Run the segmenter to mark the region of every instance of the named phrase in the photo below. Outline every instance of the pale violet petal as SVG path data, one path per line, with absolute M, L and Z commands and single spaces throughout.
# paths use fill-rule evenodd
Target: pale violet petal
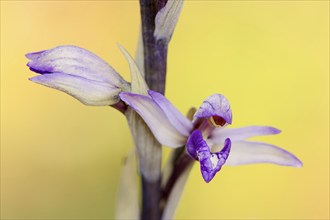
M 131 92 L 143 95 L 147 95 L 148 91 L 148 87 L 141 73 L 132 57 L 130 55 L 125 48 L 123 48 L 119 43 L 118 46 L 121 51 L 125 57 L 130 67 L 131 79 Z
M 118 93 L 121 91 L 119 89 L 110 85 L 106 83 L 89 80 L 78 76 L 74 76 L 66 74 L 58 73 L 48 74 L 40 75 L 30 78 L 30 80 L 36 83 L 52 88 L 62 91 L 74 97 L 83 103 L 83 104 L 95 106 L 104 106 L 113 104 L 119 101 Z
M 179 147 L 184 145 L 187 137 L 186 137 L 179 133 L 175 127 L 170 123 L 165 114 L 160 108 L 150 97 L 126 92 L 121 92 L 119 95 L 121 99 L 136 111 L 143 119 L 159 142 L 164 145 L 172 148 Z
M 271 135 L 278 134 L 282 131 L 273 127 L 267 126 L 246 126 L 248 127 L 234 128 L 215 128 L 211 134 L 209 138 L 212 142 L 217 143 L 223 143 L 226 138 L 230 138 L 233 141 L 237 141 L 242 140 L 253 137 L 258 136 Z
M 268 163 L 286 166 L 301 167 L 303 163 L 299 159 L 289 152 L 276 146 L 264 143 L 259 142 L 243 141 L 233 141 L 232 143 L 231 152 L 227 160 L 226 165 L 240 165 L 251 164 L 264 163 Z
M 27 64 L 32 71 L 43 74 L 48 73 L 63 73 L 73 75 L 92 80 L 102 82 L 106 82 L 113 85 L 117 87 L 125 87 L 128 83 L 109 65 L 99 57 L 91 52 L 82 48 L 75 46 L 59 46 L 48 50 L 26 54 L 26 57 L 32 60 Z
M 166 4 L 157 14 L 155 20 L 155 28 L 154 35 L 156 39 L 163 39 L 169 42 L 174 31 L 174 29 L 177 23 L 183 4 L 183 0 L 168 0 Z
M 147 91 L 152 98 L 158 105 L 163 111 L 172 125 L 176 127 L 181 134 L 185 136 L 189 136 L 193 128 L 193 126 L 192 122 L 185 117 L 168 99 L 161 94 L 157 92 L 151 90 Z
M 232 113 L 229 102 L 226 97 L 220 94 L 215 94 L 210 96 L 204 101 L 200 107 L 196 112 L 194 116 L 194 120 L 201 118 L 208 118 L 212 116 L 217 116 L 222 118 L 227 122 L 225 123 L 231 124 L 232 122 Z

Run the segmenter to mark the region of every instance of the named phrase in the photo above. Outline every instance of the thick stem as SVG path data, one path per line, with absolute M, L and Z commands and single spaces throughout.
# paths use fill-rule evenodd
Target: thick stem
M 161 219 L 161 215 L 159 206 L 160 202 L 160 178 L 158 181 L 152 182 L 148 180 L 143 176 L 141 177 L 142 185 L 142 198 L 143 196 L 142 203 L 142 208 L 141 219 L 144 220 L 154 220 Z
M 155 18 L 157 13 L 165 4 L 167 0 L 140 0 L 142 28 L 144 59 L 144 71 L 145 79 L 150 89 L 164 94 L 165 90 L 167 47 L 167 43 L 161 40 L 156 40 L 153 35 L 155 28 Z M 157 220 L 161 218 L 160 202 L 161 192 L 160 180 L 161 176 L 161 159 L 156 159 L 161 157 L 161 146 L 158 142 L 144 147 L 148 148 L 152 148 L 145 152 L 153 155 L 143 155 L 144 158 L 147 158 L 151 161 L 147 161 L 148 167 L 154 169 L 152 170 L 145 169 L 145 172 L 141 173 L 142 183 L 142 202 L 141 219 Z M 155 176 L 159 176 L 159 178 L 150 179 L 148 174 L 149 170 Z
M 155 24 L 155 19 L 157 12 L 161 7 L 165 5 L 166 1 L 144 0 L 140 0 L 141 13 L 142 25 L 143 43 L 144 47 L 144 62 L 145 78 L 148 85 L 150 89 L 164 94 L 165 90 L 166 71 L 167 53 L 167 43 L 163 40 L 156 40 L 154 36 Z

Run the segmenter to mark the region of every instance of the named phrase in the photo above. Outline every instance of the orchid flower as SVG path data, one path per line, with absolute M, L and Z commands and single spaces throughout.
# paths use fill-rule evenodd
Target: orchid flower
M 298 167 L 302 166 L 301 161 L 291 153 L 278 147 L 265 143 L 248 141 L 244 140 L 255 136 L 277 134 L 281 132 L 278 129 L 266 126 L 254 126 L 232 129 L 225 128 L 227 125 L 232 123 L 232 112 L 228 101 L 223 95 L 217 94 L 212 95 L 205 100 L 196 112 L 192 121 L 189 120 L 181 114 L 171 102 L 159 93 L 149 90 L 148 96 L 126 92 L 119 93 L 120 98 L 136 111 L 144 120 L 160 143 L 169 147 L 176 148 L 185 145 L 187 154 L 200 163 L 200 169 L 205 182 L 211 181 L 217 172 L 219 172 L 224 164 L 231 165 L 238 165 L 258 163 L 271 163 L 281 165 Z
M 91 52 L 76 46 L 59 46 L 52 49 L 26 54 L 26 57 L 31 60 L 27 65 L 31 70 L 42 75 L 40 75 L 30 78 L 31 81 L 65 92 L 87 105 L 100 106 L 112 105 L 119 101 L 118 93 L 122 91 L 130 91 L 129 83 L 124 80 L 112 67 L 96 55 Z

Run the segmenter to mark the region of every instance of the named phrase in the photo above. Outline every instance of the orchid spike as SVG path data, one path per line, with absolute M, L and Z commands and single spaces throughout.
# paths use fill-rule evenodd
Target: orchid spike
M 118 93 L 122 91 L 130 91 L 130 86 L 112 67 L 96 55 L 91 52 L 76 46 L 60 46 L 47 50 L 25 54 L 30 61 L 27 65 L 31 70 L 42 75 L 40 75 L 30 78 L 30 80 L 39 84 L 62 91 L 74 97 L 86 105 L 101 106 L 111 105 L 117 103 L 119 100 Z
M 227 125 L 232 123 L 232 112 L 228 101 L 223 95 L 215 94 L 207 98 L 196 112 L 193 121 L 189 120 L 181 114 L 169 100 L 159 93 L 149 90 L 148 96 L 124 92 L 119 93 L 120 98 L 135 110 L 144 120 L 160 143 L 166 146 L 174 148 L 182 146 L 186 146 L 186 151 L 191 157 L 199 162 L 202 175 L 205 181 L 209 182 L 221 168 L 224 164 L 231 165 L 237 165 L 261 163 L 269 163 L 281 165 L 298 167 L 302 166 L 301 161 L 291 153 L 273 145 L 263 143 L 246 141 L 245 139 L 255 136 L 277 134 L 280 132 L 278 129 L 266 126 L 254 126 L 232 129 L 225 128 Z

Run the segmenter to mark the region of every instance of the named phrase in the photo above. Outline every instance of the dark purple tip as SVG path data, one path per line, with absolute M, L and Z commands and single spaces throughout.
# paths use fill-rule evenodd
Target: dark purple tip
M 28 62 L 30 63 L 27 63 L 27 65 L 31 71 L 41 74 L 49 74 L 53 72 L 53 68 L 50 66 L 45 66 L 47 65 L 41 66 L 36 65 L 32 62 Z
M 42 53 L 46 51 L 47 50 L 41 50 L 43 51 L 34 52 L 25 54 L 25 57 L 31 60 L 37 59 Z

